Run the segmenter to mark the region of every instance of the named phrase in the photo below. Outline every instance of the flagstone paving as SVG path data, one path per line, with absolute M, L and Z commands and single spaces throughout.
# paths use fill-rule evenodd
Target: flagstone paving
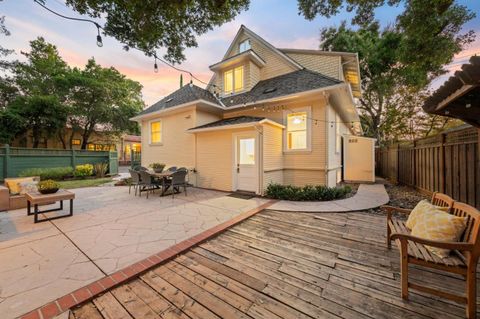
M 255 198 L 248 200 L 229 197 L 226 193 L 192 188 L 188 190 L 188 196 L 183 195 L 160 197 L 156 194 L 148 198 L 129 195 L 127 187 L 97 187 L 95 188 L 75 189 L 74 216 L 34 225 L 32 216 L 26 216 L 26 209 L 0 213 L 0 313 L 3 318 L 13 318 L 98 279 L 125 267 L 245 212 L 263 204 L 266 200 Z

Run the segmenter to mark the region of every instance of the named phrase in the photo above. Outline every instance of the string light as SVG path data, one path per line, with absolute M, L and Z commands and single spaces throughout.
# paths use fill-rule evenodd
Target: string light
M 157 73 L 158 73 L 159 69 L 158 70 L 157 59 L 158 58 L 154 57 L 155 58 L 154 63 L 154 72 Z

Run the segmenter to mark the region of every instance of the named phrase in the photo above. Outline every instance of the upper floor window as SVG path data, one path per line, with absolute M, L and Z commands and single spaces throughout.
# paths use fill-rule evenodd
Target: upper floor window
M 307 150 L 307 141 L 308 135 L 307 128 L 308 130 L 307 119 L 307 112 L 298 112 L 294 113 L 287 114 L 286 142 L 287 150 Z
M 160 143 L 162 142 L 162 125 L 161 121 L 154 121 L 150 123 L 150 142 L 151 144 Z
M 251 48 L 250 41 L 251 40 L 247 39 L 245 40 L 241 42 L 240 41 L 239 48 L 239 53 L 241 53 L 250 49 Z
M 243 66 L 240 66 L 233 69 L 224 72 L 224 92 L 225 94 L 237 92 L 243 90 Z

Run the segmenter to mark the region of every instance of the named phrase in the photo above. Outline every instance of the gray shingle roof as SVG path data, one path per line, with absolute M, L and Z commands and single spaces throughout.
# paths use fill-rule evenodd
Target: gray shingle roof
M 310 70 L 303 69 L 258 82 L 250 91 L 240 94 L 222 98 L 221 101 L 227 107 L 246 103 L 250 103 L 263 100 L 311 90 L 335 85 L 343 82 Z M 197 86 L 187 84 L 141 112 L 139 116 L 201 99 L 215 104 L 221 106 L 217 98 L 210 92 Z
M 240 94 L 221 98 L 222 102 L 226 107 L 268 99 L 282 96 L 311 90 L 335 85 L 344 82 L 307 69 L 303 69 L 258 82 L 250 91 Z
M 194 85 L 187 84 L 162 99 L 148 108 L 142 111 L 139 115 L 143 115 L 165 109 L 175 106 L 202 99 L 215 104 L 222 106 L 212 93 L 206 90 Z
M 239 117 L 234 117 L 220 120 L 192 128 L 188 129 L 190 130 L 207 128 L 223 126 L 239 124 L 243 124 L 247 123 L 258 122 L 266 118 L 262 117 L 244 116 L 237 116 Z

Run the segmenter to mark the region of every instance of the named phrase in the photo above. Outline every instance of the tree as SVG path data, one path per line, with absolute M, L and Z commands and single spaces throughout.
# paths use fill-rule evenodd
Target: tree
M 5 144 L 11 143 L 17 134 L 23 130 L 23 123 L 21 118 L 14 112 L 7 108 L 8 104 L 15 98 L 17 91 L 12 82 L 11 77 L 7 75 L 15 63 L 15 61 L 11 61 L 4 59 L 8 56 L 13 53 L 13 50 L 8 49 L 0 45 L 0 124 L 0 143 Z M 5 25 L 5 18 L 3 15 L 0 19 L 0 35 L 7 36 L 11 36 Z
M 130 47 L 136 47 L 150 54 L 160 47 L 166 48 L 165 58 L 171 62 L 182 62 L 185 58 L 183 52 L 185 48 L 197 46 L 195 36 L 200 35 L 210 30 L 214 27 L 230 21 L 243 10 L 248 9 L 249 0 L 208 0 L 150 1 L 97 0 L 67 0 L 66 4 L 81 14 L 86 14 L 94 18 L 105 17 L 106 23 L 103 29 L 104 33 L 113 37 L 125 44 L 126 50 Z
M 129 119 L 141 111 L 144 105 L 141 94 L 142 86 L 137 82 L 128 79 L 114 68 L 104 68 L 97 64 L 93 58 L 88 61 L 83 71 L 75 67 L 69 77 L 69 84 L 71 88 L 68 99 L 69 115 L 69 123 L 72 128 L 80 130 L 82 135 L 82 143 L 81 148 L 85 150 L 92 134 L 95 130 L 99 130 L 106 134 L 117 134 L 127 131 L 134 131 L 137 124 L 130 121 Z
M 395 50 L 396 58 L 401 67 L 396 68 L 396 72 L 403 76 L 406 81 L 418 88 L 424 88 L 432 78 L 444 73 L 442 66 L 451 62 L 455 54 L 461 51 L 464 46 L 475 39 L 475 31 L 470 31 L 460 34 L 462 26 L 468 21 L 475 17 L 475 13 L 471 12 L 467 7 L 458 4 L 453 0 L 337 0 L 299 0 L 299 11 L 310 21 L 318 15 L 329 17 L 338 13 L 346 2 L 347 11 L 355 11 L 356 14 L 351 23 L 357 24 L 363 29 L 367 29 L 374 24 L 375 13 L 374 9 L 387 4 L 393 7 L 403 3 L 406 9 L 397 17 L 396 22 L 390 31 L 401 34 Z
M 64 87 L 58 84 L 63 82 L 69 71 L 69 68 L 65 62 L 60 56 L 55 46 L 47 42 L 40 37 L 30 42 L 31 49 L 30 52 L 21 52 L 28 60 L 23 63 L 16 62 L 13 68 L 13 82 L 17 91 L 17 96 L 9 104 L 8 108 L 20 118 L 23 120 L 24 129 L 32 133 L 33 147 L 37 148 L 41 140 L 56 135 L 65 126 L 67 115 L 63 104 L 66 98 L 66 91 Z
M 409 109 L 401 110 L 402 106 L 399 102 L 405 93 L 405 99 L 411 99 L 425 89 L 431 78 L 444 72 L 442 66 L 445 61 L 450 61 L 454 54 L 460 51 L 464 45 L 472 41 L 472 37 L 460 35 L 452 35 L 448 41 L 443 36 L 439 36 L 438 41 L 444 44 L 436 46 L 442 50 L 436 54 L 438 60 L 432 62 L 430 56 L 426 57 L 420 54 L 409 54 L 415 56 L 415 61 L 406 61 L 405 48 L 410 46 L 410 36 L 400 29 L 394 26 L 381 31 L 378 23 L 374 22 L 356 30 L 347 27 L 345 22 L 339 28 L 326 28 L 321 31 L 321 49 L 328 50 L 352 52 L 358 52 L 359 56 L 363 95 L 359 100 L 358 108 L 361 112 L 362 125 L 367 135 L 375 137 L 381 142 L 385 140 L 392 125 L 408 118 Z M 464 19 L 448 22 L 456 25 L 464 24 Z

